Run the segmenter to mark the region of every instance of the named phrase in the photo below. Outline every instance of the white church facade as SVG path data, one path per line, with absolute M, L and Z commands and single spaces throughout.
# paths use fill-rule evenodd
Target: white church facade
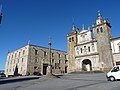
M 67 35 L 68 47 L 68 52 L 69 68 L 69 72 L 82 71 L 106 71 L 113 67 L 114 65 L 119 64 L 120 64 L 120 37 L 114 38 L 112 38 L 111 31 L 111 26 L 108 20 L 109 19 L 102 19 L 102 16 L 99 11 L 95 24 L 92 24 L 92 29 L 91 31 L 89 27 L 87 28 L 89 29 L 85 30 L 83 25 L 82 30 L 78 30 L 76 26 L 73 23 L 72 32 Z

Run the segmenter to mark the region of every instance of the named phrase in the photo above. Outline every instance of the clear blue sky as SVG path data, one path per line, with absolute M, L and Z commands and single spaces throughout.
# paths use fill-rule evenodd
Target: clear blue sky
M 72 18 L 74 18 L 74 22 L 78 28 L 79 26 L 80 30 L 83 23 L 84 24 L 86 29 L 89 25 L 91 28 L 92 23 L 94 23 L 97 17 L 97 11 L 100 10 L 102 14 L 103 18 L 108 17 L 110 22 L 112 26 L 112 33 L 113 37 L 117 37 L 120 36 L 119 29 L 120 31 L 120 0 L 0 0 L 0 4 L 2 4 L 3 8 L 3 17 L 2 24 L 0 27 L 0 70 L 4 69 L 8 50 L 11 52 L 25 45 L 27 45 L 28 40 L 30 40 L 32 44 L 33 44 L 46 47 L 48 46 L 48 37 L 51 36 L 52 40 L 52 48 L 61 50 L 66 51 L 67 51 L 67 44 L 66 37 L 67 33 L 71 32 L 72 22 Z

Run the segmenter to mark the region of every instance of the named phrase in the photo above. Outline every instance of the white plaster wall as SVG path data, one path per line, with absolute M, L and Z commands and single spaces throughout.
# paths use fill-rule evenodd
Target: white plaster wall
M 79 45 L 75 47 L 75 56 L 79 56 L 84 55 L 96 53 L 98 52 L 97 49 L 97 42 L 93 42 L 93 44 L 91 41 L 90 43 Z M 88 47 L 90 47 L 90 52 L 88 51 Z M 81 47 L 82 49 L 82 54 L 81 51 Z M 83 47 L 86 46 L 86 48 Z
M 119 53 L 120 52 L 119 48 L 120 44 L 120 37 L 119 39 L 113 40 L 111 42 L 112 53 Z
M 120 61 L 120 53 L 115 53 L 117 54 L 113 54 L 114 63 Z
M 23 47 L 13 52 L 9 53 L 8 52 L 6 64 L 5 71 L 6 76 L 11 75 L 13 75 L 15 70 L 16 64 L 18 67 L 18 73 L 24 75 L 26 74 L 27 67 L 26 64 L 27 66 L 28 54 L 28 46 L 24 46 L 26 47 Z M 25 51 L 23 56 L 23 49 Z M 22 63 L 22 59 L 23 57 L 23 61 Z M 19 55 L 20 52 L 20 57 Z
M 77 36 L 78 40 L 77 44 L 80 44 L 88 42 L 92 40 L 92 34 L 90 30 L 83 30 L 80 32 L 79 33 Z

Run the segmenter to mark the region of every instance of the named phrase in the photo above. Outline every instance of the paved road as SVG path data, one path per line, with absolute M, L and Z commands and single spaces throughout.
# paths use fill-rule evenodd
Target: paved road
M 98 73 L 94 74 L 71 74 L 65 75 L 60 78 L 55 78 L 47 79 L 44 77 L 41 78 L 36 80 L 32 80 L 13 83 L 4 84 L 0 85 L 0 90 L 120 90 L 120 81 L 117 81 L 113 82 L 107 81 L 105 73 Z

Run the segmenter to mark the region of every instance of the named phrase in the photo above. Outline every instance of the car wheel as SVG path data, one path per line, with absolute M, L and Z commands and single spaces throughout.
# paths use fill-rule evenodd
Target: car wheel
M 110 76 L 109 79 L 111 81 L 115 81 L 115 78 L 112 76 Z

